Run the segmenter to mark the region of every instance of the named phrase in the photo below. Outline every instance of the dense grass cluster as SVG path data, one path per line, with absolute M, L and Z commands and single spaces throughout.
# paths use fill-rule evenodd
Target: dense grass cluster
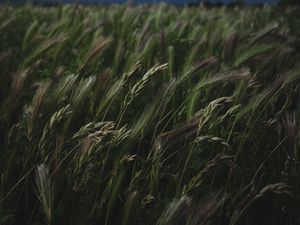
M 87 7 L 69 5 L 50 8 L 0 6 L 0 142 L 0 225 L 6 224 L 143 225 L 277 225 L 300 224 L 299 216 L 300 190 L 300 173 L 298 160 L 300 107 L 299 102 L 300 75 L 299 8 L 221 8 L 217 9 L 195 8 L 178 8 L 164 5 L 152 6 L 135 6 Z

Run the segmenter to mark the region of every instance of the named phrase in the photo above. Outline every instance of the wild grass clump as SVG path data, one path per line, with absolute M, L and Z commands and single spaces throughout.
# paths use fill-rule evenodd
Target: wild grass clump
M 132 6 L 88 7 L 69 5 L 46 8 L 27 5 L 15 8 L 4 4 L 0 9 L 0 141 L 0 224 L 41 224 L 166 225 L 208 225 L 212 224 L 233 225 L 300 224 L 299 209 L 300 198 L 299 167 L 300 69 L 298 8 L 280 8 L 266 6 L 259 8 L 179 8 L 162 4 L 154 6 Z

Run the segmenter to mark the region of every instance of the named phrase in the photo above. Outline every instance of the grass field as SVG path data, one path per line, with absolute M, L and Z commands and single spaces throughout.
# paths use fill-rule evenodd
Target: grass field
M 72 5 L 45 8 L 28 6 L 16 7 L 1 5 L 0 11 L 0 225 L 16 224 L 51 225 L 246 225 L 300 225 L 300 174 L 298 158 L 299 151 L 300 85 L 300 8 L 279 8 L 266 6 L 258 8 L 178 8 L 166 5 L 146 6 L 135 6 L 87 7 Z

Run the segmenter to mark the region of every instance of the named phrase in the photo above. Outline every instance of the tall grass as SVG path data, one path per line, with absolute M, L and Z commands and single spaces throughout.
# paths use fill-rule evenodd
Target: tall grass
M 299 32 L 295 23 L 300 23 L 297 8 L 278 8 L 266 6 L 259 8 L 180 8 L 161 4 L 154 6 L 132 6 L 88 7 L 69 5 L 47 8 L 30 6 L 14 7 L 2 5 L 0 9 L 0 141 L 0 224 L 70 224 L 177 225 L 222 224 L 226 225 L 249 224 L 299 224 L 300 185 L 299 180 L 299 94 L 300 78 Z

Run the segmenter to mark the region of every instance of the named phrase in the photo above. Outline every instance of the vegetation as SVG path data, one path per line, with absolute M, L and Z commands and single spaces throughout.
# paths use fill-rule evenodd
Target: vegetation
M 219 225 L 300 224 L 299 215 L 300 192 L 298 155 L 300 106 L 299 102 L 300 72 L 299 8 L 274 8 L 266 6 L 259 8 L 178 8 L 166 5 L 148 6 L 134 6 L 87 7 L 70 5 L 46 8 L 27 6 L 15 8 L 3 4 L 0 9 L 0 113 L 0 224 L 44 224 L 163 225 Z

